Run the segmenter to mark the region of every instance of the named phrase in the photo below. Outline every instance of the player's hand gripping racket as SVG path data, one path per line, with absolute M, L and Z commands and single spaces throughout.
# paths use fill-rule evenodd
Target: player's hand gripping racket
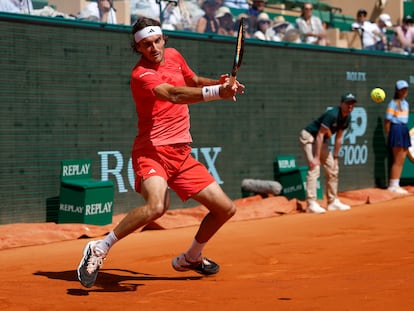
M 237 38 L 237 42 L 235 51 L 234 60 L 233 66 L 230 79 L 230 85 L 233 85 L 236 79 L 236 75 L 241 65 L 244 49 L 245 30 L 244 27 L 244 18 L 241 18 L 238 30 Z

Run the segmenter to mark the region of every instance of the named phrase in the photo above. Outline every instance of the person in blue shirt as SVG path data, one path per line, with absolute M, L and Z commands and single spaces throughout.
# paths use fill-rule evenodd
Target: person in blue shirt
M 257 20 L 259 15 L 264 12 L 265 6 L 267 0 L 253 0 L 251 5 L 246 14 L 247 14 L 250 21 L 250 25 L 252 26 L 249 31 L 250 31 L 250 35 L 254 35 L 253 34 L 257 29 Z
M 392 152 L 392 161 L 389 184 L 388 190 L 395 193 L 404 194 L 408 193 L 406 190 L 400 187 L 400 178 L 408 149 L 411 145 L 409 131 L 407 126 L 409 114 L 409 105 L 406 99 L 408 92 L 408 83 L 404 80 L 400 80 L 396 82 L 394 96 L 388 105 L 386 109 L 384 125 L 387 138 L 388 148 L 390 148 Z

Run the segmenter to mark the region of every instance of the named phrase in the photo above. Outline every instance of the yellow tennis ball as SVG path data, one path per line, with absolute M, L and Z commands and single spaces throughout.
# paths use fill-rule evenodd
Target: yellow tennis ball
M 371 92 L 371 97 L 374 102 L 379 103 L 380 103 L 384 101 L 386 97 L 386 95 L 385 91 L 381 88 L 374 88 Z

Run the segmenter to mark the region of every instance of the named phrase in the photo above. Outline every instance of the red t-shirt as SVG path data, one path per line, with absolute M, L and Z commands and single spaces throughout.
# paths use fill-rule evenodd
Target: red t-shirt
M 187 104 L 174 104 L 168 101 L 159 100 L 152 90 L 160 84 L 166 83 L 176 86 L 186 86 L 185 79 L 190 79 L 195 75 L 179 52 L 172 48 L 166 48 L 164 54 L 165 63 L 162 65 L 152 63 L 143 58 L 139 61 L 132 71 L 131 78 L 131 90 L 135 102 L 138 119 L 138 134 L 135 139 L 134 146 L 134 150 L 149 146 L 157 146 L 193 142 L 189 131 L 190 123 L 189 110 Z

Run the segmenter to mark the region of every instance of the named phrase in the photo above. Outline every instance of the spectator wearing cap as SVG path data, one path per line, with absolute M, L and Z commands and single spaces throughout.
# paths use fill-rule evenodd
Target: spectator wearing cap
M 380 39 L 380 35 L 381 31 L 375 22 L 374 24 L 367 19 L 367 11 L 364 9 L 358 9 L 356 16 L 356 20 L 351 26 L 353 31 L 357 31 L 360 35 L 362 48 L 366 50 L 377 50 L 376 44 Z
M 269 40 L 273 39 L 268 35 L 268 29 L 270 28 L 271 24 L 271 20 L 268 14 L 266 13 L 260 13 L 257 18 L 257 29 L 254 33 L 252 37 L 261 40 Z
M 246 13 L 241 13 L 236 17 L 234 25 L 234 32 L 236 36 L 238 31 L 238 29 L 241 21 L 243 18 L 244 22 L 245 38 L 251 38 L 252 36 L 252 28 L 251 21 Z
M 325 213 L 326 209 L 320 206 L 317 201 L 317 182 L 320 175 L 320 166 L 323 165 L 326 179 L 326 193 L 328 201 L 327 211 L 332 211 L 341 210 L 339 211 L 349 210 L 351 207 L 339 201 L 338 196 L 339 159 L 344 131 L 350 126 L 351 118 L 351 114 L 357 101 L 356 96 L 350 92 L 342 94 L 339 106 L 334 107 L 326 111 L 303 129 L 301 130 L 299 138 L 300 144 L 305 156 L 308 166 L 308 172 L 306 180 L 306 184 L 307 196 L 306 195 L 307 206 L 306 211 L 310 213 Z M 330 138 L 335 134 L 334 145 L 331 152 L 329 146 Z
M 327 45 L 327 40 L 325 28 L 322 23 L 320 18 L 312 14 L 313 9 L 313 5 L 310 3 L 304 3 L 302 7 L 302 12 L 300 17 L 296 19 L 296 25 L 301 35 L 301 40 L 306 43 L 313 44 L 321 45 L 323 46 Z
M 300 43 L 300 35 L 298 31 L 292 24 L 285 20 L 286 19 L 282 16 L 275 16 L 273 20 L 273 22 L 272 26 L 268 29 L 267 33 L 271 40 L 278 42 L 285 41 Z
M 392 25 L 391 18 L 389 14 L 384 13 L 379 15 L 376 22 L 378 29 L 377 37 L 377 41 L 375 47 L 376 50 L 384 51 L 388 50 L 387 28 L 392 27 Z
M 390 51 L 393 52 L 408 54 L 406 53 L 412 53 L 414 46 L 414 35 L 413 18 L 408 15 L 403 18 L 401 25 L 395 27 L 392 38 Z
M 201 8 L 204 12 L 204 15 L 199 18 L 197 22 L 196 28 L 196 32 L 203 33 L 218 33 L 219 27 L 219 22 L 217 18 L 216 17 L 216 13 L 219 7 L 218 1 L 214 0 L 205 0 L 202 4 Z
M 407 125 L 410 111 L 408 102 L 406 98 L 408 94 L 408 83 L 404 80 L 398 80 L 395 85 L 395 90 L 393 98 L 387 106 L 385 116 L 384 126 L 387 139 L 387 146 L 391 149 L 392 157 L 392 163 L 390 173 L 390 177 L 388 190 L 395 193 L 404 194 L 408 193 L 406 190 L 400 187 L 400 178 L 408 149 L 411 145 L 411 141 Z
M 216 17 L 219 22 L 219 28 L 218 33 L 224 35 L 228 35 L 233 36 L 235 35 L 235 31 L 234 26 L 235 23 L 233 15 L 228 7 L 224 6 L 223 6 L 218 9 L 216 13 Z

